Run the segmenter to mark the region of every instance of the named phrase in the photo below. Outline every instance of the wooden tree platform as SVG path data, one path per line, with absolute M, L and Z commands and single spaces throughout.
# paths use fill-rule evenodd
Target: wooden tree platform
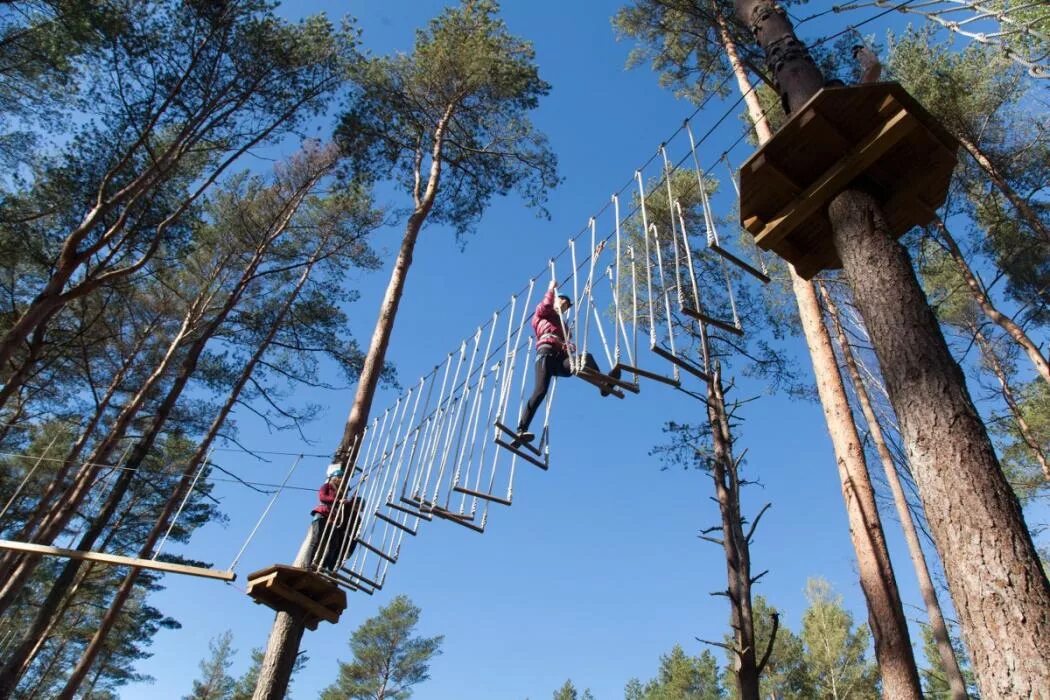
M 335 624 L 346 607 L 346 594 L 336 583 L 317 572 L 286 565 L 275 565 L 249 574 L 247 578 L 247 593 L 259 604 L 265 605 L 275 610 L 301 617 L 308 629 L 315 631 L 321 619 Z
M 847 188 L 860 187 L 881 200 L 892 234 L 898 237 L 915 226 L 929 223 L 944 201 L 956 161 L 957 141 L 929 113 L 896 82 L 823 89 L 811 98 L 787 123 L 740 168 L 740 214 L 742 223 L 761 248 L 772 251 L 794 265 L 799 275 L 808 280 L 822 270 L 841 268 L 826 213 L 828 202 Z

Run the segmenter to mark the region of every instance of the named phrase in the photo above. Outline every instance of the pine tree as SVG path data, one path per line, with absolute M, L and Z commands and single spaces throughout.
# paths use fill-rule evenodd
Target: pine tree
M 405 700 L 412 696 L 412 687 L 429 678 L 429 664 L 432 658 L 440 653 L 443 636 L 427 637 L 413 636 L 421 611 L 406 597 L 401 595 L 379 610 L 377 615 L 365 621 L 351 636 L 350 645 L 354 658 L 349 662 L 340 662 L 338 679 L 321 693 L 322 700 Z
M 804 647 L 804 658 L 814 698 L 825 700 L 865 699 L 876 700 L 880 697 L 877 666 L 865 657 L 871 637 L 865 624 L 854 628 L 852 615 L 843 607 L 841 596 L 835 595 L 828 581 L 818 578 L 807 581 L 806 595 L 810 605 L 803 616 L 801 637 Z
M 228 700 L 233 692 L 236 683 L 228 672 L 233 663 L 233 657 L 236 652 L 232 647 L 233 634 L 228 630 L 209 642 L 210 656 L 200 662 L 201 677 L 193 682 L 193 689 L 189 695 L 184 696 L 183 700 Z

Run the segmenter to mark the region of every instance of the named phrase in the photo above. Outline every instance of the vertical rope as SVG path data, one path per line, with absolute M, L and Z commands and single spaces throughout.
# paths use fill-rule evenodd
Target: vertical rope
M 650 349 L 656 346 L 655 318 L 653 299 L 651 265 L 651 254 L 649 246 L 649 226 L 647 214 L 645 191 L 640 170 L 635 171 L 639 192 L 640 210 L 642 218 L 646 265 L 645 264 L 649 318 Z
M 675 332 L 670 302 L 664 271 L 661 250 L 661 246 L 656 225 L 652 224 L 650 227 L 653 237 L 655 245 L 660 284 L 663 293 L 670 350 L 672 356 L 677 356 L 675 341 Z M 676 381 L 680 381 L 680 372 L 679 367 L 676 363 L 672 363 L 673 371 L 673 377 Z
M 284 489 L 299 463 L 304 458 L 301 453 L 294 461 L 286 476 L 279 487 L 274 493 L 257 522 L 227 569 L 231 571 L 235 570 L 238 562 L 268 514 L 273 505 Z
M 200 467 L 198 469 L 186 493 L 172 519 L 165 533 L 156 547 L 153 554 L 152 559 L 156 560 L 159 555 L 179 518 L 186 504 L 189 500 L 203 471 L 208 465 L 213 450 L 210 447 Z
M 674 199 L 672 189 L 670 164 L 667 155 L 665 145 L 661 143 L 660 152 L 663 160 L 664 176 L 667 192 L 669 221 L 672 235 L 672 246 L 674 253 L 674 258 L 676 289 L 676 297 L 680 311 L 684 306 L 684 294 L 682 286 L 681 267 L 677 237 L 675 233 L 675 216 Z
M 619 330 L 624 330 L 624 339 L 626 343 L 626 333 L 623 327 L 623 320 L 619 303 L 619 295 L 621 280 L 621 235 L 619 201 L 618 196 L 614 194 L 611 199 L 614 209 L 615 241 L 615 275 L 609 279 L 612 287 L 615 317 L 618 328 L 614 328 L 614 355 L 615 363 L 619 365 L 621 358 L 621 351 Z
M 766 259 L 767 258 L 754 242 L 754 239 L 750 236 L 744 236 L 750 243 L 750 247 L 758 261 L 763 274 L 767 276 L 769 275 Z M 740 192 L 739 185 L 733 168 L 729 160 L 727 152 L 723 152 L 721 158 L 725 163 L 729 172 L 729 178 L 735 191 L 737 199 L 739 202 Z

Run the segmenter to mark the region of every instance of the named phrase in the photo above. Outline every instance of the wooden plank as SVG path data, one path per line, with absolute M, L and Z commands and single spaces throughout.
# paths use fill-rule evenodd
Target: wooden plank
M 414 529 L 403 523 L 380 512 L 376 512 L 375 515 L 377 518 L 394 526 L 409 534 L 414 536 L 418 534 L 416 529 Z
M 767 275 L 748 263 L 722 247 L 716 243 L 711 243 L 708 247 L 713 250 L 728 261 L 755 277 L 767 285 L 771 280 Z
M 378 556 L 388 561 L 393 564 L 397 564 L 397 558 L 382 550 L 359 538 L 356 540 L 357 544 L 374 553 Z
M 649 379 L 667 384 L 676 388 L 680 386 L 680 382 L 672 378 L 660 374 L 622 363 L 618 363 L 615 367 L 625 371 Z
M 231 571 L 225 571 L 139 558 L 107 554 L 99 552 L 66 549 L 29 543 L 6 540 L 0 540 L 0 550 L 14 551 L 51 556 L 55 556 L 77 560 L 90 561 L 119 566 L 125 566 L 227 581 L 235 581 L 236 575 Z
M 544 470 L 548 470 L 548 465 L 543 462 L 541 462 L 533 456 L 520 451 L 508 443 L 498 438 L 494 440 L 495 444 L 508 450 L 523 459 L 539 467 Z
M 503 498 L 489 493 L 477 491 L 463 487 L 458 486 L 454 486 L 453 491 L 498 503 L 504 505 L 509 506 L 513 504 L 510 499 Z
M 386 506 L 400 512 L 420 518 L 427 521 L 433 520 L 430 514 L 406 508 L 398 504 L 387 501 Z
M 493 425 L 511 437 L 511 441 L 512 443 L 517 440 L 518 433 L 514 431 L 499 421 L 495 421 Z M 542 453 L 539 448 L 535 447 L 530 442 L 518 441 L 518 446 L 524 448 L 538 457 L 542 457 Z
M 339 621 L 339 614 L 321 605 L 302 593 L 278 581 L 274 580 L 267 583 L 267 588 L 282 598 L 292 603 L 305 612 L 317 618 L 325 620 L 334 624 Z
M 621 391 L 617 389 L 611 384 L 602 379 L 605 375 L 589 370 L 583 369 L 576 372 L 576 376 L 590 384 L 620 399 L 625 398 L 625 394 Z
M 368 578 L 363 575 L 348 569 L 343 568 L 341 571 L 353 579 L 363 581 L 375 590 L 382 590 L 383 584 L 374 581 Z
M 730 323 L 705 314 L 689 307 L 682 307 L 682 313 L 706 324 L 714 326 L 725 331 L 742 337 L 744 334 L 743 330 Z
M 904 110 L 900 110 L 876 129 L 800 194 L 797 198 L 781 209 L 778 214 L 755 239 L 756 244 L 765 249 L 770 249 L 823 207 L 830 198 L 837 194 L 862 171 L 876 161 L 915 128 L 919 123 L 917 119 Z
M 710 381 L 710 375 L 705 372 L 695 365 L 669 352 L 658 346 L 656 346 L 650 349 L 656 354 L 660 356 L 706 382 Z
M 462 526 L 482 534 L 485 532 L 483 525 L 477 525 L 469 521 L 447 511 L 443 513 L 439 512 L 435 512 L 435 514 L 444 519 Z

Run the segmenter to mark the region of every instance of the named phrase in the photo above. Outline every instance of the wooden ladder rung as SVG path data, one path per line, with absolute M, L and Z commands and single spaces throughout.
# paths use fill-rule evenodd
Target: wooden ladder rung
M 710 243 L 709 247 L 728 261 L 734 264 L 744 271 L 752 275 L 764 283 L 768 284 L 771 280 L 769 276 L 753 266 L 722 247 L 716 243 Z
M 440 512 L 435 510 L 435 515 L 441 518 L 460 525 L 479 533 L 485 533 L 484 525 L 479 525 L 450 512 L 446 511 Z
M 366 549 L 374 553 L 378 556 L 388 561 L 393 564 L 397 564 L 397 558 L 382 550 L 359 538 L 356 538 L 356 543 L 362 546 Z
M 671 353 L 659 346 L 651 347 L 651 351 L 678 366 L 684 370 L 706 382 L 710 382 L 710 375 L 692 363 Z
M 409 534 L 414 536 L 417 535 L 417 530 L 412 528 L 405 524 L 380 512 L 376 512 L 375 514 L 377 518 Z
M 363 581 L 374 590 L 382 590 L 383 584 L 374 581 L 368 578 L 363 575 L 348 569 L 344 568 L 340 570 L 355 581 L 356 586 L 356 580 Z
M 512 438 L 512 442 L 517 439 L 517 432 L 513 431 L 508 427 L 497 420 L 494 425 Z M 542 457 L 542 453 L 540 449 L 534 446 L 529 442 L 520 442 L 518 446 L 522 447 L 531 452 L 538 457 Z
M 737 327 L 733 324 L 710 316 L 689 307 L 683 307 L 681 312 L 697 320 L 707 324 L 712 325 L 725 331 L 742 337 L 744 334 L 743 330 Z
M 649 379 L 667 384 L 674 387 L 680 387 L 680 382 L 672 378 L 633 366 L 622 363 L 618 363 L 615 367 L 625 371 Z
M 512 505 L 512 500 L 492 494 L 474 490 L 459 486 L 454 486 L 453 491 L 483 499 L 508 506 Z
M 625 394 L 621 391 L 602 379 L 605 375 L 591 371 L 592 370 L 581 369 L 576 372 L 576 376 L 598 388 L 620 399 L 625 398 Z
M 386 504 L 388 507 L 403 513 L 417 517 L 429 521 L 433 519 L 428 513 L 424 513 L 417 510 L 413 510 L 389 501 Z
M 619 387 L 636 394 L 640 393 L 640 387 L 636 383 L 623 380 L 604 373 L 598 372 L 584 368 L 577 373 L 582 376 L 585 373 L 592 375 L 595 380 L 610 387 Z
M 506 449 L 525 460 L 544 470 L 548 470 L 548 465 L 545 463 L 540 461 L 531 455 L 520 451 L 509 443 L 497 438 L 494 442 L 499 446 Z

